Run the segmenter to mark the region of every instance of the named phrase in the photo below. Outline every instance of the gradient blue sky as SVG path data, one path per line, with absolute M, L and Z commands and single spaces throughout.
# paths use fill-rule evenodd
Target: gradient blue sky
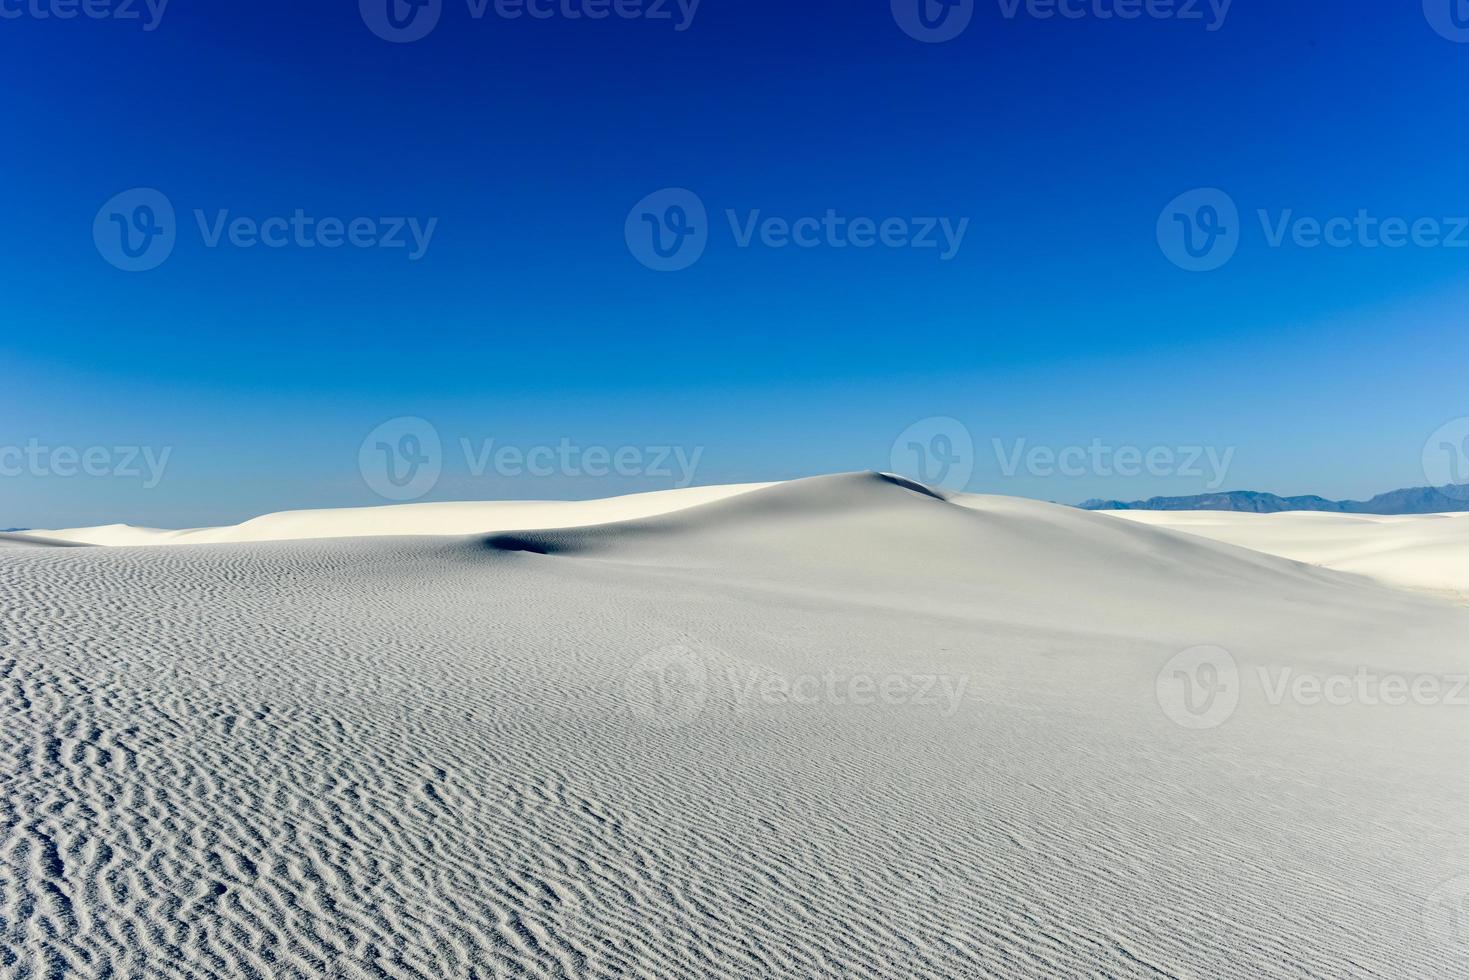
M 1041 19 L 978 0 L 973 25 L 950 43 L 920 44 L 898 29 L 887 0 L 839 4 L 704 0 L 690 30 L 644 20 L 471 20 L 463 0 L 448 0 L 436 32 L 414 44 L 388 44 L 366 30 L 356 2 L 223 4 L 173 0 L 156 31 L 118 20 L 0 19 L 0 74 L 7 93 L 1 159 L 0 445 L 173 447 L 165 480 L 150 490 L 125 477 L 0 477 L 0 528 L 128 522 L 171 527 L 235 521 L 278 509 L 382 503 L 358 473 L 358 444 L 385 418 L 427 417 L 448 446 L 444 477 L 427 500 L 591 496 L 669 486 L 669 478 L 473 478 L 456 442 L 703 447 L 696 483 L 766 480 L 890 465 L 892 441 L 915 419 L 959 418 L 978 444 L 971 489 L 1063 500 L 1200 492 L 1193 477 L 1005 476 L 991 443 L 1235 447 L 1228 487 L 1347 496 L 1424 483 L 1424 441 L 1447 420 L 1468 415 L 1469 249 L 1268 248 L 1254 212 L 1420 218 L 1469 216 L 1464 88 L 1469 48 L 1435 33 L 1419 4 L 1236 0 L 1220 30 L 1174 19 Z M 437 217 L 432 247 L 418 263 L 393 250 L 206 249 L 193 227 L 192 209 L 241 215 Z M 962 252 L 947 263 L 930 251 L 737 248 L 723 220 L 725 208 L 783 216 L 968 217 Z M 623 223 L 637 200 L 664 187 L 689 187 L 709 206 L 714 234 L 706 255 L 682 273 L 650 272 L 629 254 Z M 179 245 L 152 272 L 123 273 L 98 256 L 91 223 L 106 200 L 134 186 L 161 189 L 179 210 Z M 1238 254 L 1218 272 L 1186 273 L 1160 251 L 1155 224 L 1170 199 L 1198 186 L 1225 189 L 1244 214 Z

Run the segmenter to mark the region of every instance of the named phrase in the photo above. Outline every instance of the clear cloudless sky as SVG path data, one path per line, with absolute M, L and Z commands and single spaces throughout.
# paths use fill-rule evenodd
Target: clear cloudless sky
M 473 18 L 465 0 L 445 0 L 438 28 L 417 43 L 387 43 L 368 29 L 356 0 L 171 1 L 154 31 L 121 19 L 39 17 L 59 0 L 0 0 L 0 208 L 0 447 L 168 447 L 167 473 L 155 488 L 126 475 L 65 477 L 27 465 L 0 478 L 0 528 L 123 522 L 175 527 L 230 522 L 281 509 L 382 504 L 359 471 L 359 446 L 376 425 L 402 415 L 429 419 L 444 441 L 443 477 L 423 500 L 588 497 L 673 486 L 669 476 L 475 476 L 459 444 L 701 448 L 696 483 L 768 480 L 890 466 L 894 439 L 917 419 L 956 418 L 976 444 L 969 489 L 1066 501 L 1202 492 L 1208 476 L 1008 473 L 993 446 L 1234 447 L 1226 487 L 1350 497 L 1424 483 L 1424 443 L 1445 421 L 1469 415 L 1469 248 L 1271 247 L 1255 213 L 1444 220 L 1469 215 L 1468 46 L 1436 31 L 1419 0 L 1235 0 L 1217 31 L 1206 20 L 1102 18 L 1114 0 L 1071 0 L 1082 18 L 1045 18 L 978 0 L 969 29 L 946 43 L 920 43 L 900 29 L 888 1 L 703 0 L 688 30 L 650 19 Z M 437 218 L 432 244 L 418 262 L 401 249 L 207 247 L 193 213 L 262 219 L 302 211 L 310 217 Z M 957 257 L 922 249 L 738 246 L 724 212 L 798 219 L 831 211 L 849 217 L 969 219 Z M 623 224 L 639 199 L 669 186 L 691 189 L 709 209 L 708 251 L 683 272 L 651 271 L 628 249 Z M 158 269 L 127 273 L 106 262 L 93 240 L 93 220 L 112 196 L 138 187 L 159 189 L 177 210 L 177 246 Z M 1159 248 L 1158 217 L 1174 197 L 1199 187 L 1221 188 L 1240 208 L 1238 253 L 1215 272 L 1184 271 Z

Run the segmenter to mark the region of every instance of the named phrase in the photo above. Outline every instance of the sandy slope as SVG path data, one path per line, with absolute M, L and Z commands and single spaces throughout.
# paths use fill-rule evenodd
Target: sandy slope
M 1196 535 L 1326 567 L 1367 575 L 1398 586 L 1446 592 L 1469 600 L 1469 513 L 1396 516 L 1352 515 L 1313 512 L 1268 514 L 1217 512 L 1169 512 L 1123 511 L 1107 512 L 1110 516 Z
M 0 551 L 0 976 L 301 977 L 970 977 L 1417 977 L 1462 975 L 1464 950 L 1424 923 L 1445 881 L 1469 872 L 1463 765 L 1469 708 L 1270 705 L 1253 669 L 1464 671 L 1469 610 L 1338 573 L 1106 516 L 1006 498 L 942 499 L 868 473 L 795 482 L 613 526 L 483 534 L 162 548 L 31 548 Z M 1192 731 L 1170 722 L 1155 692 L 1160 670 L 1184 646 L 1226 646 L 1244 669 L 1238 711 L 1217 729 Z
M 676 489 L 587 501 L 525 501 L 425 503 L 363 508 L 324 509 L 270 514 L 233 526 L 173 531 L 119 524 L 87 528 L 26 532 L 56 540 L 108 546 L 208 544 L 371 536 L 440 535 L 466 535 L 485 531 L 567 527 L 639 519 L 715 501 L 764 487 L 766 483 Z
M 71 541 L 43 537 L 33 533 L 7 533 L 0 533 L 0 549 L 11 548 L 27 548 L 71 547 L 78 546 Z

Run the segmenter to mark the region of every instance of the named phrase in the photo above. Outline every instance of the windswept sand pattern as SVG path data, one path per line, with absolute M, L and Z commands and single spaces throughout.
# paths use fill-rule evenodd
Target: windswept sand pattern
M 1425 670 L 1461 660 L 1469 625 L 1464 611 L 1353 579 L 1083 513 L 972 511 L 876 479 L 844 478 L 761 491 L 654 522 L 596 531 L 580 553 L 549 553 L 563 537 L 529 534 L 511 551 L 483 536 L 152 548 L 6 548 L 0 567 L 0 977 L 234 978 L 251 977 L 1228 977 L 1455 976 L 1464 963 L 1421 925 L 1425 900 L 1442 881 L 1469 872 L 1462 766 L 1469 720 L 1452 710 L 1326 713 L 1246 704 L 1226 729 L 1198 734 L 1175 728 L 1152 701 L 1157 668 L 1183 644 L 1214 641 L 1255 659 L 1308 664 L 1402 659 Z M 951 705 L 750 702 L 739 687 L 761 673 L 966 677 L 965 698 Z M 648 655 L 676 644 L 709 671 L 689 717 L 642 714 L 628 687 Z M 996 583 L 1040 581 L 1049 575 L 1093 589 L 1018 602 Z M 1136 594 L 1132 581 L 1157 582 L 1159 600 Z M 1212 583 L 1187 605 L 1191 575 Z

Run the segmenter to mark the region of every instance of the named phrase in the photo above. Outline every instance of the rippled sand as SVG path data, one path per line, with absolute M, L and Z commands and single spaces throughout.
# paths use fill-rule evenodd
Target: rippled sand
M 1258 671 L 1450 673 L 1469 671 L 1469 611 L 1438 598 L 1192 536 L 1045 504 L 1001 498 L 943 499 L 878 475 L 847 475 L 760 488 L 619 524 L 545 531 L 502 525 L 474 534 L 151 547 L 57 547 L 8 538 L 0 553 L 0 977 L 90 977 L 1446 977 L 1465 974 L 1469 943 L 1446 913 L 1469 892 L 1469 707 L 1271 704 Z M 1236 708 L 1214 728 L 1185 728 L 1165 686 L 1171 657 L 1200 645 L 1226 650 L 1238 668 Z

